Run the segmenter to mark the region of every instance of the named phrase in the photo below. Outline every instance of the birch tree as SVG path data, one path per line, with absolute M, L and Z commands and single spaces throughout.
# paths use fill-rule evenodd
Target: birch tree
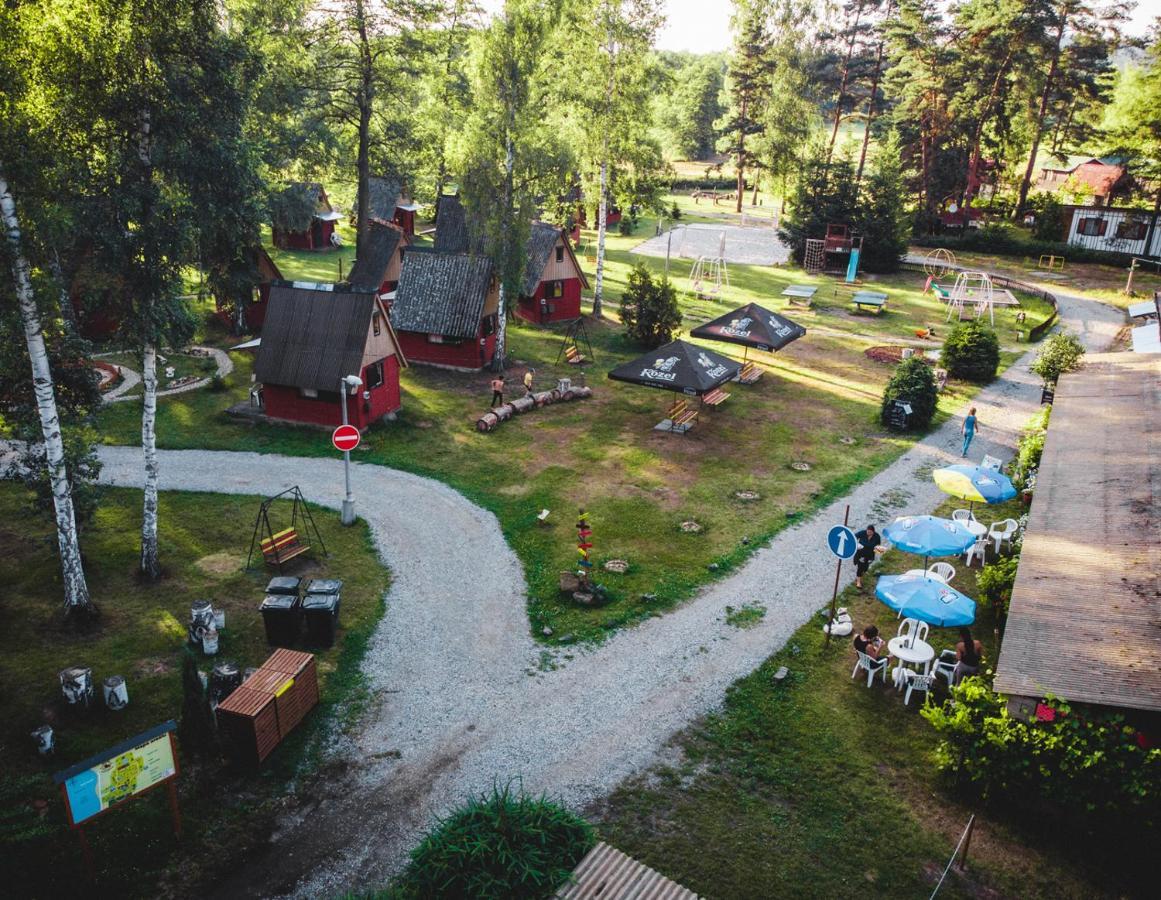
M 96 612 L 89 593 L 80 550 L 70 485 L 66 468 L 64 447 L 53 382 L 31 275 L 31 267 L 22 247 L 22 237 L 15 199 L 9 184 L 4 161 L 0 159 L 0 209 L 12 271 L 14 288 L 23 325 L 52 492 L 66 612 L 73 616 L 90 616 Z

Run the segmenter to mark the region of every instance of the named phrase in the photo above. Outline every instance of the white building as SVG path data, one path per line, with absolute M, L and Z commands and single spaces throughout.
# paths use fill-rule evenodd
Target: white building
M 1148 210 L 1101 207 L 1097 206 L 1065 206 L 1065 239 L 1067 243 L 1088 249 L 1114 252 L 1143 257 L 1161 257 L 1161 216 L 1154 224 L 1154 214 Z M 1150 246 L 1146 247 L 1147 239 Z

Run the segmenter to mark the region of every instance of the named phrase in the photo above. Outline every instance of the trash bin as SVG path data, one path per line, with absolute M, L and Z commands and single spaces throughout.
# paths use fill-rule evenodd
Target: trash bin
M 317 594 L 341 594 L 343 581 L 335 579 L 313 579 L 309 584 L 306 591 L 306 595 Z
M 271 646 L 290 647 L 297 642 L 300 630 L 302 613 L 299 597 L 295 594 L 275 594 L 266 594 L 260 608 L 264 621 L 267 640 Z
M 211 671 L 209 681 L 209 695 L 212 703 L 220 703 L 242 684 L 242 676 L 236 664 L 229 662 L 220 662 Z
M 341 601 L 340 593 L 308 593 L 302 602 L 303 612 L 305 618 L 308 643 L 315 646 L 331 647 L 335 641 Z
M 302 578 L 294 576 L 276 576 L 270 580 L 266 588 L 266 594 L 282 594 L 297 595 L 299 592 Z

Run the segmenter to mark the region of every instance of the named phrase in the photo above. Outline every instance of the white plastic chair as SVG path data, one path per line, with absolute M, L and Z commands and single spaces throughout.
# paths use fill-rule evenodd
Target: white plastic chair
M 989 455 L 985 455 L 980 465 L 981 468 L 996 471 L 1000 471 L 1003 464 L 1000 459 Z
M 934 682 L 935 676 L 934 674 L 923 675 L 909 670 L 904 670 L 907 672 L 906 679 L 906 691 L 904 699 L 905 706 L 909 704 L 910 697 L 913 691 L 921 691 L 925 693 L 925 699 Z
M 957 522 L 966 523 L 974 520 L 974 515 L 970 510 L 964 509 L 954 510 L 952 514 L 952 519 Z
M 908 617 L 902 621 L 897 632 L 897 637 L 908 638 L 909 645 L 915 640 L 925 640 L 929 629 L 929 624 L 914 618 Z
M 986 562 L 987 549 L 990 544 L 989 540 L 986 536 L 978 539 L 965 553 L 965 564 L 970 568 L 974 558 L 978 556 L 982 567 Z
M 954 671 L 957 660 L 956 650 L 952 649 L 945 649 L 941 651 L 940 655 L 934 662 L 931 675 L 936 676 L 943 676 L 949 686 L 951 685 Z
M 941 581 L 946 584 L 951 582 L 955 578 L 956 571 L 953 566 L 946 562 L 938 562 L 931 565 L 927 570 L 927 576 L 934 579 Z
M 999 554 L 1002 548 L 1003 542 L 1010 542 L 1014 536 L 1018 528 L 1018 522 L 1010 518 L 992 524 L 988 536 L 995 540 L 996 553 Z
M 874 660 L 864 652 L 856 650 L 858 659 L 851 675 L 852 680 L 860 670 L 865 670 L 867 674 L 867 688 L 871 687 L 875 675 L 880 675 L 884 684 L 886 680 L 886 672 L 888 661 L 887 657 Z

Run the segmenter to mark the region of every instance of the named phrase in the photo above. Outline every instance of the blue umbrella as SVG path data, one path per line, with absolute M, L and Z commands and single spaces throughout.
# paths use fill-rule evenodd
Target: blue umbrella
M 944 583 L 927 577 L 902 575 L 880 577 L 876 587 L 876 597 L 892 609 L 900 612 L 905 616 L 921 620 L 933 625 L 942 627 L 968 625 L 973 624 L 975 617 L 975 601 Z
M 896 547 L 906 552 L 924 556 L 924 568 L 926 568 L 928 557 L 954 556 L 964 552 L 975 543 L 976 537 L 963 523 L 928 515 L 897 518 L 894 522 L 884 528 L 883 534 Z
M 960 464 L 933 470 L 933 478 L 938 487 L 944 492 L 958 498 L 969 500 L 974 507 L 974 502 L 983 502 L 991 505 L 1013 499 L 1017 493 L 1010 480 L 998 470 L 976 466 Z

